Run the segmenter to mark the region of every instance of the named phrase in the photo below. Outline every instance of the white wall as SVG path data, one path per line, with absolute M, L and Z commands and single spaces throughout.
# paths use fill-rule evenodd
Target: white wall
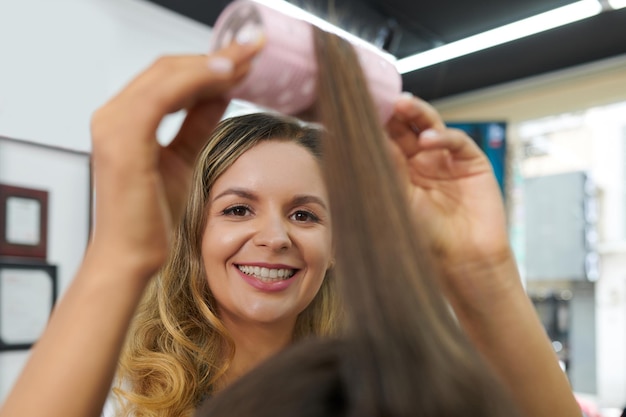
M 0 2 L 0 135 L 82 150 L 90 150 L 88 124 L 92 112 L 134 75 L 160 55 L 170 53 L 207 53 L 210 28 L 140 0 L 20 0 Z
M 90 152 L 89 123 L 92 112 L 142 69 L 162 54 L 193 53 L 206 53 L 209 40 L 210 28 L 140 0 L 17 0 L 0 2 L 0 136 L 82 151 Z M 58 265 L 60 277 L 60 293 L 66 288 L 78 266 L 87 240 L 87 211 L 83 191 L 88 183 L 88 171 L 72 172 L 71 156 L 13 143 L 7 143 L 0 147 L 0 182 L 55 191 L 51 196 L 48 240 L 49 262 Z M 28 352 L 0 353 L 0 402 L 4 398 L 27 357 Z M 160 131 L 165 137 L 173 131 L 179 118 L 173 116 Z
M 626 137 L 626 102 L 591 111 L 587 119 L 588 126 L 594 126 L 593 140 L 596 145 L 594 175 L 603 192 L 600 208 L 601 222 L 601 243 L 599 247 L 601 275 L 596 287 L 596 308 L 598 397 L 607 406 L 622 408 L 626 405 L 626 214 L 626 169 L 625 165 L 626 159 L 625 147 Z
M 598 393 L 599 399 L 604 406 L 622 408 L 626 405 L 626 245 L 620 249 L 606 250 L 602 257 L 602 278 L 596 285 L 596 307 L 597 355 L 598 362 L 597 367 Z

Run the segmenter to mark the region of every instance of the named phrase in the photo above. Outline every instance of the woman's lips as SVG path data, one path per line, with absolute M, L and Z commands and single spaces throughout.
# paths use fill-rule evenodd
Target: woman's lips
M 285 290 L 294 282 L 299 270 L 282 266 L 278 267 L 241 265 L 235 265 L 237 271 L 244 281 L 258 290 L 266 292 L 277 292 Z

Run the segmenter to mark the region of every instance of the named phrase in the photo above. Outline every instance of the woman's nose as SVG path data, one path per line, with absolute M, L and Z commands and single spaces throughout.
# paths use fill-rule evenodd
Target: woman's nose
M 291 247 L 292 243 L 288 230 L 288 226 L 283 218 L 267 218 L 260 222 L 259 229 L 255 235 L 253 240 L 256 245 L 260 246 L 264 246 L 275 251 L 280 251 Z

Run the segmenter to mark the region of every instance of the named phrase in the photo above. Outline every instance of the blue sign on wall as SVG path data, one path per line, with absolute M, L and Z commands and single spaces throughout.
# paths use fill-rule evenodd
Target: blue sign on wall
M 493 167 L 496 178 L 504 196 L 505 188 L 506 158 L 506 122 L 471 122 L 463 123 L 455 122 L 453 123 L 445 123 L 448 127 L 460 129 L 466 132 L 479 146 L 488 157 Z

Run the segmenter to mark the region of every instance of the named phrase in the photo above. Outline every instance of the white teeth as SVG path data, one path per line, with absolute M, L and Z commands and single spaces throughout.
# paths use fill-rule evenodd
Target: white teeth
M 243 272 L 244 274 L 253 276 L 258 279 L 268 282 L 281 280 L 289 278 L 295 274 L 295 270 L 291 269 L 270 269 L 270 268 L 254 266 L 238 265 L 239 270 Z

